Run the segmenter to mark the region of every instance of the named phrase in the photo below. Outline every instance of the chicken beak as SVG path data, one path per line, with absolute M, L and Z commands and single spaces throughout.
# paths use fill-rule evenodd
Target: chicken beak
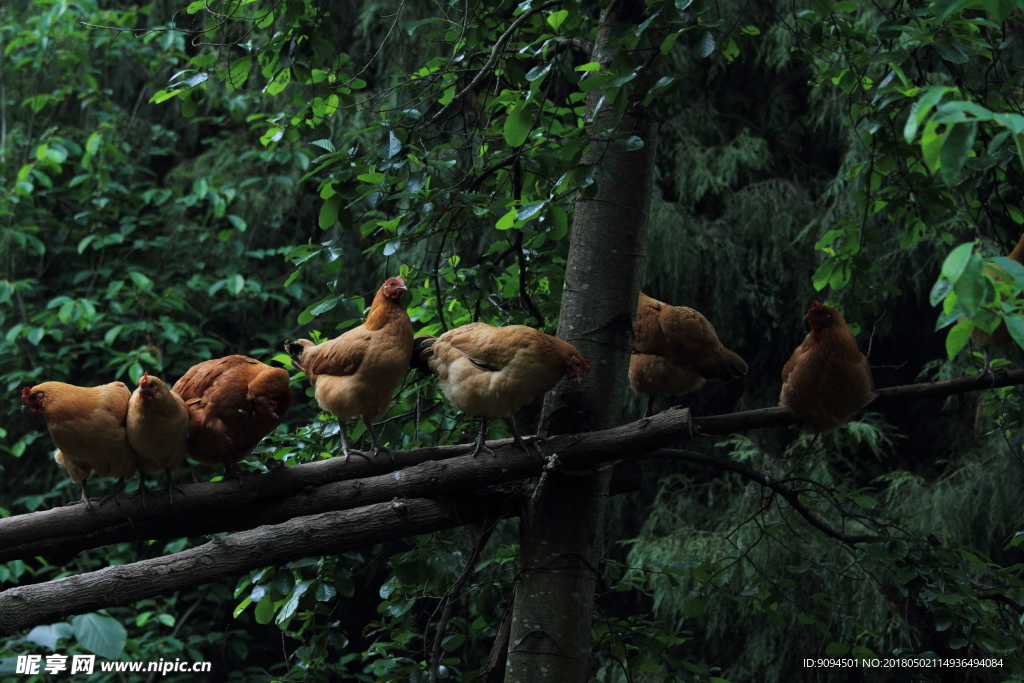
M 281 419 L 279 415 L 274 411 L 270 411 L 269 413 L 272 418 L 276 420 L 280 420 Z

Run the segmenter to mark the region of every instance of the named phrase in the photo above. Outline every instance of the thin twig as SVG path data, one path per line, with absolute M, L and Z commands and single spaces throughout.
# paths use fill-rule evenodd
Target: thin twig
M 433 643 L 430 662 L 428 683 L 437 683 L 439 665 L 442 654 L 442 645 L 447 625 L 452 615 L 461 590 L 474 568 L 483 549 L 497 525 L 497 521 L 493 521 L 483 532 L 470 556 L 462 573 L 446 593 L 442 600 L 444 607 L 441 618 L 438 623 Z
M 427 121 L 424 127 L 428 127 L 443 116 L 453 103 L 460 100 L 479 83 L 486 74 L 495 64 L 505 45 L 514 33 L 524 22 L 535 14 L 554 5 L 561 4 L 562 0 L 551 0 L 542 5 L 526 11 L 514 20 L 509 27 L 495 42 L 488 60 L 468 85 L 454 97 L 436 114 Z

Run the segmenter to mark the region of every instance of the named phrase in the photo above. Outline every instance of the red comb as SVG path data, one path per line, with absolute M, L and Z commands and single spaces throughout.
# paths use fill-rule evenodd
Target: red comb
M 148 372 L 144 372 L 143 376 L 141 377 L 139 382 L 140 386 L 146 385 L 148 380 Z
M 31 393 L 31 387 L 25 387 L 22 391 L 21 402 L 26 403 L 28 402 L 28 398 Z

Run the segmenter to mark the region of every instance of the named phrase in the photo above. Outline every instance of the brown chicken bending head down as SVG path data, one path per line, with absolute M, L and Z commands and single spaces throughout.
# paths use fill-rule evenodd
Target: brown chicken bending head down
M 797 426 L 805 432 L 826 432 L 834 430 L 846 423 L 853 415 L 875 398 L 872 373 L 868 361 L 860 351 L 843 315 L 836 309 L 814 301 L 804 319 L 811 326 L 811 333 L 793 353 L 782 372 L 783 385 L 780 397 L 780 405 L 789 407 L 798 419 Z
M 591 364 L 574 346 L 558 338 L 523 325 L 495 327 L 478 321 L 448 331 L 436 338 L 424 335 L 416 339 L 411 366 L 417 368 L 427 368 L 438 376 L 441 391 L 454 407 L 464 412 L 481 418 L 481 430 L 473 456 L 482 449 L 494 453 L 485 444 L 487 420 L 511 418 L 522 406 L 550 390 L 563 378 L 579 380 L 587 374 Z M 508 423 L 516 444 L 525 449 L 522 439 L 512 423 Z
M 223 465 L 229 475 L 236 476 L 231 467 L 251 453 L 258 443 L 279 425 L 291 402 L 288 372 L 282 368 L 271 367 L 255 359 L 240 354 L 205 361 L 194 366 L 174 385 L 173 391 L 183 399 L 189 412 L 188 457 L 205 464 Z
M 42 404 L 43 396 L 42 392 L 33 392 L 31 387 L 26 387 L 22 390 L 21 401 L 21 411 L 23 412 L 27 409 L 33 413 L 38 414 L 43 414 L 43 406 Z

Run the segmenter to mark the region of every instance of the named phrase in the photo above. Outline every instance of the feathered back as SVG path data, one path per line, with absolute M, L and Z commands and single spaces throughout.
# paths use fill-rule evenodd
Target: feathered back
M 283 368 L 267 366 L 249 383 L 248 397 L 253 398 L 262 396 L 277 402 L 277 412 L 282 415 L 288 410 L 292 399 L 290 387 L 290 378 L 288 372 Z
M 634 353 L 661 356 L 708 379 L 731 380 L 748 374 L 748 366 L 739 355 L 728 349 L 721 343 L 713 326 L 699 311 L 683 306 L 673 306 L 654 299 L 640 292 L 639 296 L 633 349 Z

